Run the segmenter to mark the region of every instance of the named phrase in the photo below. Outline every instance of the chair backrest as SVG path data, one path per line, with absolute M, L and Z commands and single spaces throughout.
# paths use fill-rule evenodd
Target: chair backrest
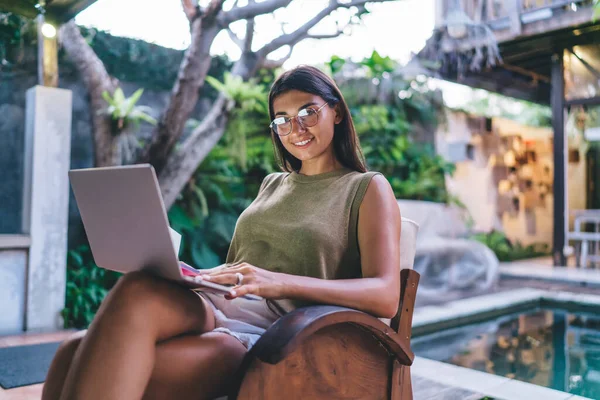
M 400 270 L 409 269 L 413 269 L 416 250 L 416 241 L 419 225 L 415 222 L 407 218 L 402 217 L 401 226 L 400 253 Z M 391 319 L 384 318 L 380 318 L 381 321 L 390 326 L 391 326 Z M 401 296 L 399 306 L 403 300 Z M 393 328 L 397 330 L 397 327 Z M 398 317 L 397 313 L 396 317 Z
M 400 253 L 400 269 L 413 269 L 416 250 L 416 244 L 417 234 L 419 230 L 419 225 L 415 222 L 409 219 L 402 217 L 401 228 Z

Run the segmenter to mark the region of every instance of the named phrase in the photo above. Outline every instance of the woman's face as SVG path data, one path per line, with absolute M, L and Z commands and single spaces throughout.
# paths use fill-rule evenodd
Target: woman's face
M 334 126 L 342 119 L 336 107 L 332 108 L 319 96 L 296 90 L 292 90 L 279 95 L 273 102 L 273 108 L 276 119 L 280 117 L 295 117 L 300 114 L 305 121 L 315 121 L 313 113 L 317 112 L 316 125 L 308 126 L 299 123 L 297 118 L 291 119 L 291 131 L 287 136 L 278 136 L 286 150 L 303 163 L 314 161 L 331 157 L 335 158 L 333 147 Z M 281 133 L 287 133 L 289 129 L 280 129 Z

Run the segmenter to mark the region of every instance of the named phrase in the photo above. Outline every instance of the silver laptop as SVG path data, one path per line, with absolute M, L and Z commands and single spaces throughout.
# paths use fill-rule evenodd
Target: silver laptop
M 193 278 L 183 275 L 175 246 L 172 237 L 165 208 L 154 169 L 150 164 L 140 164 L 127 166 L 81 169 L 69 171 L 69 176 L 94 259 L 95 263 L 102 268 L 126 273 L 131 271 L 146 270 L 164 278 L 179 282 L 189 287 L 220 293 L 227 293 L 231 288 L 205 281 L 196 282 Z M 258 296 L 246 296 L 255 300 Z

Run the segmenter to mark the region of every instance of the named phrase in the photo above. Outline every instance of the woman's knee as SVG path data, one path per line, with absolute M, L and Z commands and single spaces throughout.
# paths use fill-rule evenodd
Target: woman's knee
M 123 275 L 118 281 L 111 291 L 110 301 L 118 304 L 120 308 L 125 307 L 138 307 L 143 306 L 152 299 L 161 295 L 161 285 L 169 284 L 148 273 L 139 271 L 134 271 Z
M 158 284 L 158 278 L 155 277 L 148 273 L 140 271 L 134 271 L 123 275 L 117 282 L 112 292 L 117 292 L 122 296 L 137 298 L 145 298 L 155 292 Z
M 203 308 L 203 303 L 197 295 L 186 288 L 164 279 L 156 277 L 148 273 L 135 271 L 127 273 L 121 277 L 113 289 L 100 311 L 101 319 L 107 319 L 112 323 L 125 323 L 131 327 L 139 326 L 145 329 L 154 326 L 167 324 L 177 330 L 180 325 L 182 329 L 189 329 L 200 332 L 210 328 L 210 321 L 213 315 Z
M 135 271 L 125 274 L 119 279 L 105 300 L 99 312 L 104 317 L 109 314 L 112 317 L 124 318 L 131 322 L 139 315 L 145 314 L 144 308 L 148 308 L 149 304 L 158 291 L 157 289 L 158 285 L 157 278 L 147 273 Z
M 70 362 L 84 337 L 87 331 L 88 330 L 83 330 L 75 333 L 62 342 L 59 346 L 57 350 L 55 358 L 59 359 L 63 362 Z
M 223 362 L 225 369 L 229 370 L 237 368 L 247 353 L 246 347 L 237 339 L 231 335 L 220 332 L 209 332 L 202 335 L 206 340 L 211 342 L 212 347 L 215 351 L 215 357 Z

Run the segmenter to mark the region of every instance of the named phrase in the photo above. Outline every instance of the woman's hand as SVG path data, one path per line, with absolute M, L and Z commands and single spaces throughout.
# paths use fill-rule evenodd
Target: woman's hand
M 252 294 L 269 299 L 280 299 L 285 297 L 286 289 L 289 275 L 268 271 L 247 263 L 239 263 L 239 264 L 201 275 L 201 279 L 224 285 L 234 285 L 229 295 L 225 296 L 229 299 L 236 298 L 248 294 Z M 241 284 L 237 283 L 241 280 Z

